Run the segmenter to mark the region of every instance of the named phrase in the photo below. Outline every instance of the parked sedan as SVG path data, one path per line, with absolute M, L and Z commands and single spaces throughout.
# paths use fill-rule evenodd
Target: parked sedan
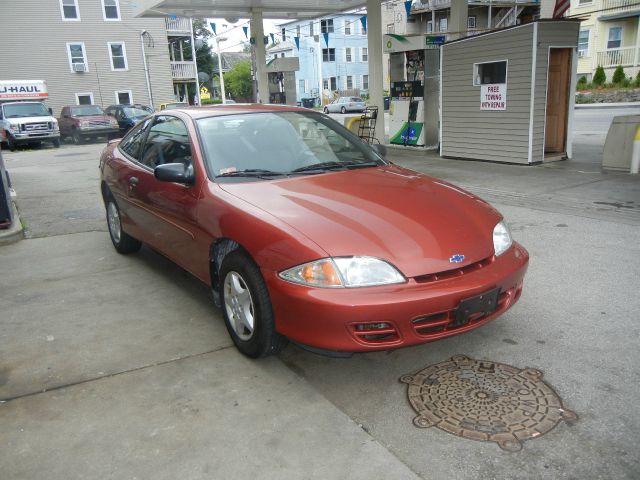
M 101 136 L 117 136 L 119 131 L 118 124 L 115 118 L 105 113 L 99 105 L 78 105 L 76 106 L 66 106 L 62 108 L 59 122 L 60 133 L 62 138 L 71 137 L 75 144 L 80 144 L 88 139 L 94 139 Z
M 207 108 L 159 112 L 142 121 L 124 139 L 111 142 L 100 157 L 101 186 L 111 240 L 118 253 L 135 253 L 144 242 L 210 286 L 221 310 L 229 333 L 239 351 L 253 358 L 278 352 L 290 340 L 321 352 L 357 352 L 390 349 L 433 341 L 475 329 L 508 310 L 520 297 L 529 253 L 512 239 L 503 217 L 487 203 L 454 185 L 386 162 L 382 147 L 372 148 L 328 116 L 302 108 L 266 105 L 223 105 Z
M 106 108 L 105 111 L 108 115 L 115 117 L 118 123 L 120 136 L 124 136 L 128 131 L 140 121 L 152 113 L 153 113 L 153 108 L 139 104 L 120 104 L 118 105 L 112 105 Z
M 340 113 L 344 114 L 348 112 L 364 112 L 366 107 L 365 103 L 361 98 L 357 97 L 339 97 L 331 103 L 327 105 L 323 108 L 324 113 Z

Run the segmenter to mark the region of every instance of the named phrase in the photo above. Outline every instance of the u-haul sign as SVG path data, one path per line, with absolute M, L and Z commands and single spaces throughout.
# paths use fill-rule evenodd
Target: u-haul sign
M 507 85 L 503 83 L 504 84 L 485 84 L 481 86 L 480 110 L 506 110 Z
M 46 83 L 44 80 L 10 80 L 6 81 L 0 80 L 0 100 L 23 100 L 44 99 L 48 98 L 48 93 Z

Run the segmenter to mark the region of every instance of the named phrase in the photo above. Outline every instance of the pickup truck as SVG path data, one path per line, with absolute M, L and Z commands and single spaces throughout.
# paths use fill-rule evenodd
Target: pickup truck
M 20 101 L 0 103 L 0 141 L 7 144 L 10 150 L 14 151 L 17 145 L 22 144 L 35 143 L 45 141 L 51 142 L 57 149 L 60 145 L 60 134 L 57 120 L 52 116 L 50 111 L 40 102 L 34 101 Z
M 117 120 L 113 117 L 106 114 L 99 105 L 77 105 L 75 106 L 66 106 L 62 108 L 59 120 L 60 133 L 62 138 L 70 137 L 75 144 L 80 144 L 89 139 L 95 139 L 96 137 L 105 136 L 109 139 L 119 137 L 119 128 Z

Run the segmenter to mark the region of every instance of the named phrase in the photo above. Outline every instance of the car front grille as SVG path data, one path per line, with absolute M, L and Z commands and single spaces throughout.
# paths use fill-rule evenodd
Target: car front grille
M 102 120 L 98 121 L 88 121 L 87 124 L 90 127 L 106 127 L 110 126 L 110 122 L 105 120 Z
M 413 279 L 418 283 L 426 283 L 450 279 L 462 276 L 482 269 L 491 264 L 495 261 L 495 256 L 492 256 L 460 268 L 457 268 L 440 272 L 418 276 Z
M 50 129 L 49 124 L 50 123 L 44 122 L 40 122 L 36 123 L 29 123 L 23 124 L 23 130 L 28 132 L 45 131 Z

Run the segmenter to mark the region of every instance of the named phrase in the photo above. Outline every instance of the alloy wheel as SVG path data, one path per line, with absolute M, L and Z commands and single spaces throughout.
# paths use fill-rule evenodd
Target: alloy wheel
M 223 286 L 224 290 L 224 302 L 227 315 L 229 322 L 235 333 L 241 340 L 246 341 L 251 339 L 255 330 L 255 318 L 254 314 L 255 310 L 251 293 L 245 281 L 241 275 L 234 271 L 229 271 L 225 277 Z

